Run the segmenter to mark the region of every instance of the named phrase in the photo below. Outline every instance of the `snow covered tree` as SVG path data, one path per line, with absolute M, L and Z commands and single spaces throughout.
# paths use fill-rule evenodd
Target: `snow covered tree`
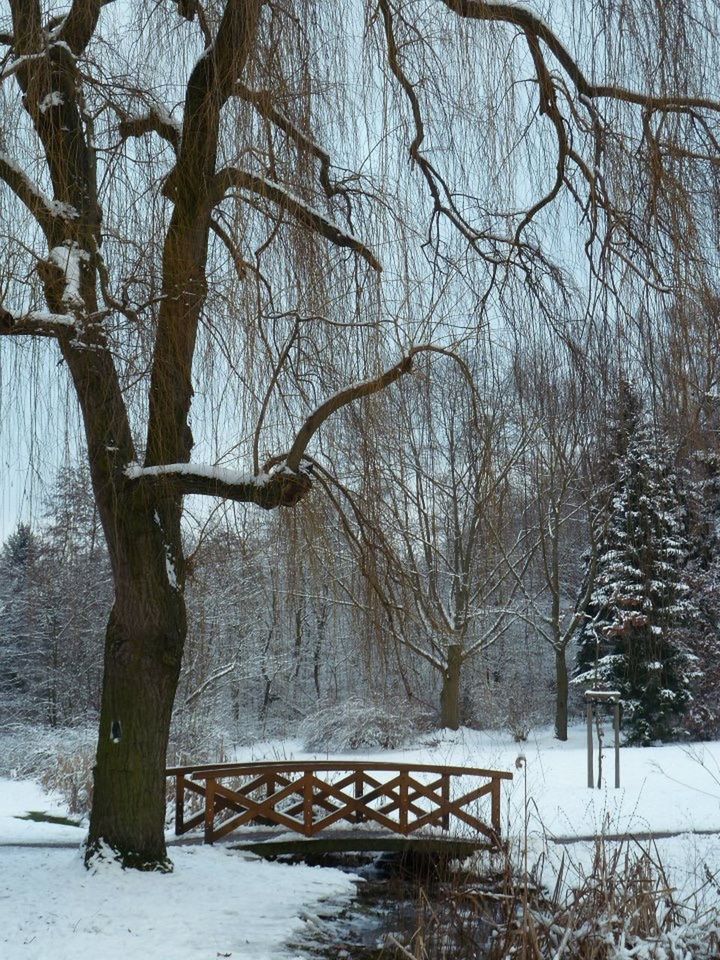
M 39 541 L 29 525 L 20 523 L 4 544 L 0 553 L 0 714 L 4 719 L 27 720 L 43 720 L 43 705 L 44 693 L 41 689 L 44 673 L 42 610 L 40 587 Z
M 585 622 L 579 638 L 577 684 L 620 691 L 626 742 L 646 744 L 683 735 L 683 719 L 690 703 L 694 661 L 680 641 L 679 630 L 692 619 L 693 610 L 683 569 L 689 552 L 686 509 L 669 453 L 650 426 L 643 421 L 635 404 L 623 403 L 616 434 L 617 455 L 613 465 L 615 476 L 608 502 L 595 518 L 597 544 L 594 585 L 585 612 Z

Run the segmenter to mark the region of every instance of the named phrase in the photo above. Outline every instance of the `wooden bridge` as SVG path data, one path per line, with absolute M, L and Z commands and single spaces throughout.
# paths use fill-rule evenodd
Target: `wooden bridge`
M 175 779 L 176 814 L 175 833 L 180 836 L 202 825 L 205 843 L 212 843 L 246 826 L 274 827 L 274 834 L 245 831 L 245 849 L 269 848 L 269 841 L 278 836 L 278 826 L 307 839 L 343 822 L 351 824 L 353 829 L 326 834 L 323 849 L 397 849 L 402 838 L 424 841 L 431 849 L 456 837 L 463 849 L 499 846 L 501 831 L 501 782 L 512 778 L 512 773 L 478 768 L 358 761 L 268 761 L 240 764 L 213 764 L 169 768 L 166 775 Z M 299 846 L 284 839 L 278 852 L 291 852 Z M 462 837 L 449 833 L 452 823 L 463 826 Z

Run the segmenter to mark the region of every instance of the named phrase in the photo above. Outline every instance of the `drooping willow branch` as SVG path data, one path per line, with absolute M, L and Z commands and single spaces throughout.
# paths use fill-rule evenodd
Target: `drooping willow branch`
M 720 101 L 705 97 L 677 95 L 672 96 L 654 95 L 613 84 L 597 84 L 589 81 L 575 59 L 549 25 L 526 6 L 519 4 L 478 0 L 440 0 L 451 10 L 462 18 L 480 21 L 506 23 L 517 27 L 527 34 L 535 36 L 545 44 L 570 78 L 579 94 L 590 99 L 613 99 L 642 106 L 651 110 L 666 111 L 689 109 L 705 109 L 720 113 Z

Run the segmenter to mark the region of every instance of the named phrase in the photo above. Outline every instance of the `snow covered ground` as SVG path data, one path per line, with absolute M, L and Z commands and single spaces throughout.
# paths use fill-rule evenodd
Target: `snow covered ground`
M 325 899 L 342 902 L 354 893 L 354 881 L 343 872 L 325 868 L 269 863 L 251 856 L 210 847 L 178 847 L 171 851 L 176 870 L 168 875 L 135 873 L 107 863 L 94 873 L 85 871 L 79 849 L 84 829 L 15 819 L 30 810 L 62 815 L 62 807 L 34 784 L 0 779 L 0 957 L 4 960 L 74 960 L 78 957 L 101 960 L 214 960 L 218 957 L 266 960 L 293 956 L 283 946 L 303 925 L 303 915 L 311 916 Z M 29 847 L 33 844 L 67 844 L 63 847 Z
M 554 871 L 564 854 L 568 883 L 591 868 L 594 842 L 559 845 L 553 840 L 599 834 L 652 833 L 675 833 L 679 835 L 641 844 L 660 859 L 680 897 L 690 896 L 703 885 L 700 903 L 718 899 L 718 890 L 706 881 L 705 865 L 720 879 L 720 742 L 621 749 L 621 789 L 614 789 L 614 758 L 608 729 L 603 768 L 607 780 L 601 789 L 587 789 L 586 736 L 584 725 L 571 726 L 567 743 L 555 741 L 551 727 L 537 730 L 523 743 L 516 743 L 508 733 L 500 731 L 443 731 L 420 746 L 401 750 L 342 755 L 356 760 L 360 754 L 378 760 L 463 765 L 512 771 L 515 779 L 503 784 L 503 831 L 517 847 L 523 842 L 525 815 L 525 786 L 527 790 L 529 863 L 544 860 L 543 879 L 551 885 Z M 237 750 L 237 760 L 274 758 L 301 759 L 326 755 L 305 753 L 298 741 L 270 741 Z M 518 768 L 515 763 L 522 755 L 525 767 Z M 595 743 L 595 768 L 597 773 L 597 747 Z M 702 835 L 692 831 L 711 831 Z
M 333 754 L 332 758 L 367 758 L 388 761 L 465 765 L 511 771 L 515 780 L 503 785 L 503 804 L 506 827 L 512 835 L 522 831 L 525 773 L 516 767 L 517 758 L 524 755 L 532 831 L 554 836 L 574 836 L 599 832 L 686 831 L 696 829 L 720 830 L 720 742 L 621 749 L 621 789 L 613 789 L 613 755 L 607 744 L 604 753 L 604 775 L 611 778 L 600 791 L 587 789 L 585 726 L 571 726 L 567 743 L 556 741 L 550 728 L 538 730 L 524 743 L 515 743 L 508 733 L 462 729 L 456 732 L 442 731 L 417 747 L 391 751 L 359 751 L 355 753 Z M 237 760 L 327 758 L 326 754 L 304 752 L 298 741 L 285 740 L 259 743 L 236 751 Z
M 78 827 L 15 819 L 20 814 L 37 810 L 61 816 L 63 805 L 32 783 L 0 780 L 0 956 L 5 960 L 75 960 L 76 956 L 164 960 L 206 960 L 225 955 L 244 960 L 270 960 L 291 956 L 284 945 L 302 925 L 302 916 L 317 911 L 323 899 L 341 903 L 354 892 L 352 879 L 337 870 L 271 863 L 220 848 L 174 847 L 175 873 L 165 876 L 123 872 L 112 866 L 90 875 L 84 870 L 78 848 L 84 831 Z M 543 875 L 548 881 L 563 854 L 579 873 L 591 869 L 592 843 L 555 844 L 554 838 L 632 832 L 675 832 L 679 835 L 655 841 L 652 851 L 662 860 L 671 884 L 683 898 L 705 884 L 699 899 L 703 907 L 717 909 L 717 886 L 706 881 L 705 865 L 713 875 L 720 872 L 720 743 L 650 748 L 623 748 L 621 758 L 622 789 L 587 790 L 584 729 L 574 727 L 566 744 L 554 740 L 550 730 L 541 730 L 519 745 L 505 734 L 470 731 L 445 732 L 410 750 L 352 753 L 345 756 L 412 762 L 461 764 L 511 770 L 515 780 L 503 786 L 504 828 L 514 842 L 523 839 L 527 775 L 529 859 L 545 858 Z M 309 758 L 297 741 L 273 741 L 237 750 L 237 759 Z M 612 775 L 612 752 L 606 751 L 605 769 Z M 30 843 L 67 845 L 53 848 L 28 847 Z M 525 756 L 525 769 L 516 769 L 518 755 Z M 706 836 L 692 831 L 716 831 Z

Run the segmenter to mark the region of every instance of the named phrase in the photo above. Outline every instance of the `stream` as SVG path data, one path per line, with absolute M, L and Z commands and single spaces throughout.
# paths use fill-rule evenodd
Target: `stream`
M 492 920 L 502 878 L 489 872 L 482 877 L 452 870 L 450 865 L 428 856 L 387 854 L 381 855 L 328 855 L 303 859 L 311 865 L 330 866 L 359 876 L 356 896 L 338 910 L 338 904 L 327 903 L 327 909 L 306 918 L 305 929 L 288 945 L 297 956 L 310 960 L 385 960 L 417 955 L 434 960 L 480 960 L 491 957 L 490 946 L 493 930 Z

